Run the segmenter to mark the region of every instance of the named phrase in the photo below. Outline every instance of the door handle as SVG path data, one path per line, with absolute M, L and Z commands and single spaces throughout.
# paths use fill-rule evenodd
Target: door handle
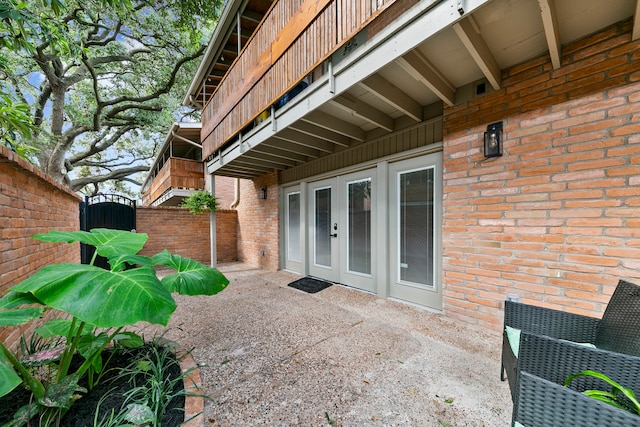
M 338 237 L 338 234 L 336 233 L 332 234 L 329 235 L 332 237 Z

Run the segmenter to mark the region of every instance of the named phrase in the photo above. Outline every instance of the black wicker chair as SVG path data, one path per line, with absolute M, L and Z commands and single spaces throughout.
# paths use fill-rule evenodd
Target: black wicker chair
M 506 331 L 503 336 L 501 379 L 505 381 L 505 372 L 509 382 L 512 398 L 515 403 L 517 390 L 517 371 L 524 360 L 529 359 L 529 351 L 546 351 L 543 349 L 537 350 L 530 346 L 523 346 L 523 337 L 530 335 L 541 335 L 577 343 L 592 343 L 599 349 L 623 354 L 640 355 L 640 287 L 621 279 L 601 319 L 594 318 L 510 301 L 505 301 L 505 315 L 504 319 L 505 331 L 507 326 L 521 330 L 519 358 L 517 358 L 511 348 Z M 574 370 L 568 374 L 579 372 L 585 369 L 594 369 L 587 366 L 575 366 Z M 556 364 L 556 357 L 562 357 L 559 353 L 549 357 L 554 357 L 547 363 Z M 556 383 L 561 379 L 547 378 Z
M 520 371 L 517 396 L 514 408 L 512 426 L 517 422 L 521 425 L 527 427 L 598 427 L 605 426 L 628 427 L 637 427 L 640 423 L 640 416 L 628 412 L 586 396 L 576 391 L 536 376 L 526 371 Z

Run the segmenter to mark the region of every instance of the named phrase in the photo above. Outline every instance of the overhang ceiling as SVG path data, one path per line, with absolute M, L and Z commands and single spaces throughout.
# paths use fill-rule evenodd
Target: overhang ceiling
M 419 122 L 427 116 L 425 108 L 433 104 L 452 104 L 477 96 L 478 85 L 482 85 L 487 92 L 501 88 L 501 70 L 549 53 L 555 68 L 561 67 L 562 53 L 561 46 L 599 31 L 613 24 L 629 18 L 635 18 L 633 37 L 640 38 L 638 22 L 639 4 L 636 0 L 479 0 L 434 2 L 433 8 L 425 14 L 445 13 L 438 10 L 450 4 L 475 4 L 480 6 L 436 30 L 415 31 L 409 35 L 402 33 L 410 30 L 410 23 L 396 29 L 393 37 L 419 38 L 411 49 L 398 55 L 391 49 L 376 46 L 380 60 L 365 74 L 354 65 L 352 74 L 360 77 L 349 80 L 348 87 L 314 104 L 314 83 L 277 114 L 281 117 L 276 128 L 267 121 L 241 137 L 241 142 L 231 142 L 211 158 L 208 167 L 210 173 L 243 178 L 252 178 L 274 171 L 298 166 L 317 158 L 346 149 L 368 139 L 382 136 Z

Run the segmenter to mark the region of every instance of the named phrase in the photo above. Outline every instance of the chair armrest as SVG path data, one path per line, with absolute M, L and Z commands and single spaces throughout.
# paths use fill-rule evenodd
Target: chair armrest
M 609 426 L 625 427 L 638 426 L 640 422 L 639 416 L 588 397 L 573 390 L 551 382 L 521 370 L 516 403 L 514 403 L 513 422 L 518 422 L 527 427 L 564 427 L 569 426 L 576 427 Z
M 562 385 L 568 376 L 586 370 L 596 371 L 604 374 L 621 385 L 632 389 L 640 394 L 640 357 L 594 348 L 586 347 L 575 343 L 544 336 L 523 332 L 521 336 L 519 357 L 517 364 L 517 372 L 525 371 L 554 383 Z M 600 380 L 590 377 L 581 377 L 573 380 L 569 387 L 581 392 L 588 389 L 600 389 L 607 385 Z M 640 426 L 640 417 L 638 421 Z
M 504 325 L 535 334 L 544 335 L 576 342 L 594 343 L 596 336 L 596 332 L 600 319 L 526 304 L 509 301 L 505 301 Z

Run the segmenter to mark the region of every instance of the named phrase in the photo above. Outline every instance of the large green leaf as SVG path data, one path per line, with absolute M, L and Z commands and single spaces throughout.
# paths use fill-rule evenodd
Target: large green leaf
M 77 322 L 73 331 L 70 331 L 73 322 L 69 319 L 54 319 L 47 322 L 34 330 L 39 335 L 44 338 L 63 336 L 64 337 L 69 336 L 75 336 L 80 322 Z M 94 325 L 85 324 L 83 331 L 84 334 L 91 333 Z
M 96 228 L 89 232 L 83 231 L 66 232 L 53 230 L 46 234 L 38 234 L 33 237 L 39 240 L 49 242 L 64 242 L 68 243 L 79 242 L 94 246 L 98 254 L 107 258 L 112 258 L 119 255 L 130 254 L 135 254 L 140 251 L 148 239 L 148 235 L 143 233 L 136 233 L 119 230 Z
M 185 295 L 214 295 L 225 289 L 229 282 L 227 278 L 215 268 L 209 267 L 194 260 L 182 257 L 176 254 L 171 254 L 165 250 L 152 258 L 156 265 L 162 265 L 170 267 L 178 272 L 167 276 L 161 279 L 166 288 L 171 292 L 176 292 Z
M 87 323 L 100 327 L 116 327 L 133 324 L 142 321 L 166 325 L 171 314 L 176 308 L 174 300 L 157 278 L 154 270 L 150 268 L 140 268 L 117 272 L 105 270 L 94 266 L 62 263 L 44 267 L 35 274 L 12 288 L 14 292 L 29 292 L 45 304 L 70 314 Z
M 36 307 L 34 308 L 27 308 L 6 310 L 0 309 L 0 327 L 15 326 L 19 326 L 28 323 L 32 320 L 41 317 L 43 312 L 44 308 L 40 307 Z
M 0 309 L 9 309 L 21 306 L 21 305 L 40 304 L 41 302 L 36 299 L 32 294 L 26 293 L 10 292 L 4 296 L 0 300 Z
M 12 366 L 4 353 L 2 348 L 0 348 L 0 397 L 7 394 L 17 386 L 23 382 L 18 375 L 14 370 Z

